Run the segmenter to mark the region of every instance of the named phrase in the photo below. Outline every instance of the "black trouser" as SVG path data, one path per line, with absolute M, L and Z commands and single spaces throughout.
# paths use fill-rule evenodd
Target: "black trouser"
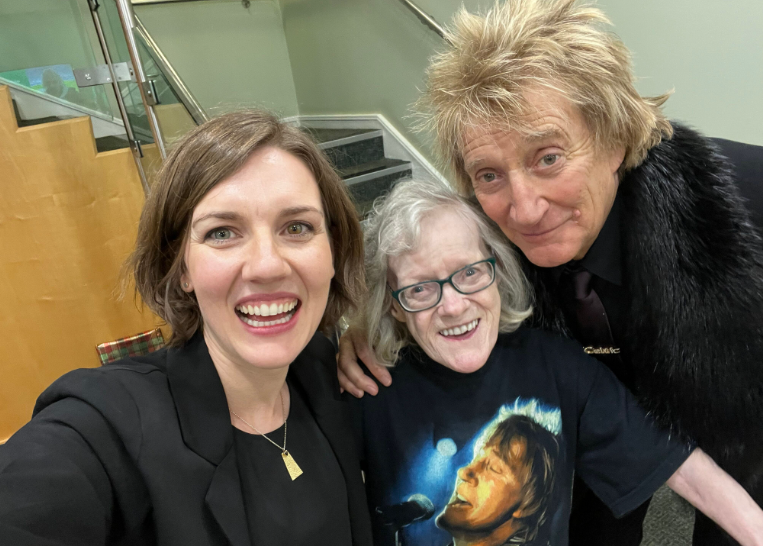
M 643 531 L 642 526 L 649 504 L 649 500 L 622 518 L 615 518 L 611 511 L 581 480 L 576 477 L 573 489 L 573 497 L 570 521 L 570 535 L 569 546 L 639 546 L 642 540 Z

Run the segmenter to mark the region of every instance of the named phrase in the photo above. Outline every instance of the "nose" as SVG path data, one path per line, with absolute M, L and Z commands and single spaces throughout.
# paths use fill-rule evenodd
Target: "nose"
M 531 226 L 539 223 L 550 206 L 547 201 L 538 190 L 536 182 L 527 174 L 516 171 L 512 173 L 510 186 L 511 190 L 509 216 L 514 223 L 521 226 Z
M 288 275 L 290 269 L 290 265 L 284 254 L 283 249 L 279 245 L 273 235 L 265 232 L 256 234 L 244 248 L 245 255 L 243 261 L 242 278 L 247 281 L 266 283 L 276 281 Z
M 476 476 L 475 467 L 476 461 L 473 461 L 468 465 L 460 468 L 457 472 L 457 476 L 461 481 L 469 483 L 474 483 Z
M 459 315 L 465 311 L 468 304 L 466 297 L 456 291 L 452 285 L 448 283 L 442 287 L 442 295 L 439 307 L 440 314 L 444 314 L 450 316 L 455 316 Z

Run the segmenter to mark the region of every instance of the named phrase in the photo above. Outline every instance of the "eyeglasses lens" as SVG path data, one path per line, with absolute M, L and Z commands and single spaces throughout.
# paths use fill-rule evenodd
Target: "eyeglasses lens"
M 428 282 L 413 286 L 401 292 L 399 296 L 406 308 L 413 310 L 422 309 L 435 305 L 439 299 L 441 287 L 438 282 Z
M 489 261 L 482 261 L 468 266 L 455 272 L 450 279 L 450 283 L 460 292 L 464 294 L 471 294 L 487 288 L 494 281 L 494 267 Z M 405 289 L 399 294 L 399 298 L 404 307 L 411 311 L 427 309 L 437 304 L 440 299 L 442 287 L 440 282 L 433 281 L 418 284 Z
M 458 271 L 452 278 L 451 283 L 460 291 L 466 293 L 472 293 L 480 290 L 488 286 L 493 281 L 493 266 L 488 262 L 480 262 L 469 266 Z

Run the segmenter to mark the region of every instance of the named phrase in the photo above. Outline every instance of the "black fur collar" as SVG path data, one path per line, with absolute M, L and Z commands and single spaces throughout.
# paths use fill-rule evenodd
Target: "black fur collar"
M 630 294 L 628 334 L 623 347 L 635 372 L 637 393 L 646 408 L 662 423 L 671 427 L 673 431 L 694 439 L 717 459 L 737 458 L 749 443 L 761 443 L 763 423 L 763 242 L 757 234 L 734 183 L 731 167 L 710 142 L 685 126 L 675 125 L 675 136 L 652 149 L 643 164 L 626 174 L 621 184 L 624 289 Z M 570 335 L 554 295 L 549 270 L 539 269 L 525 260 L 526 270 L 536 289 L 536 325 Z

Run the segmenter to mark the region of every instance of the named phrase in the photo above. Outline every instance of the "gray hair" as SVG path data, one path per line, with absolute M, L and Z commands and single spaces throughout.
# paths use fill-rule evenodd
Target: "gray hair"
M 532 312 L 530 287 L 522 271 L 515 252 L 498 228 L 481 210 L 441 182 L 432 180 L 409 180 L 398 184 L 387 197 L 377 199 L 365 228 L 365 260 L 368 288 L 356 325 L 364 332 L 377 362 L 386 366 L 393 366 L 397 360 L 399 351 L 407 345 L 415 343 L 406 326 L 391 315 L 393 298 L 387 287 L 389 258 L 415 250 L 420 239 L 420 224 L 423 218 L 435 211 L 447 206 L 476 226 L 481 240 L 489 252 L 496 260 L 496 280 L 501 302 L 499 331 L 505 333 L 513 332 Z

